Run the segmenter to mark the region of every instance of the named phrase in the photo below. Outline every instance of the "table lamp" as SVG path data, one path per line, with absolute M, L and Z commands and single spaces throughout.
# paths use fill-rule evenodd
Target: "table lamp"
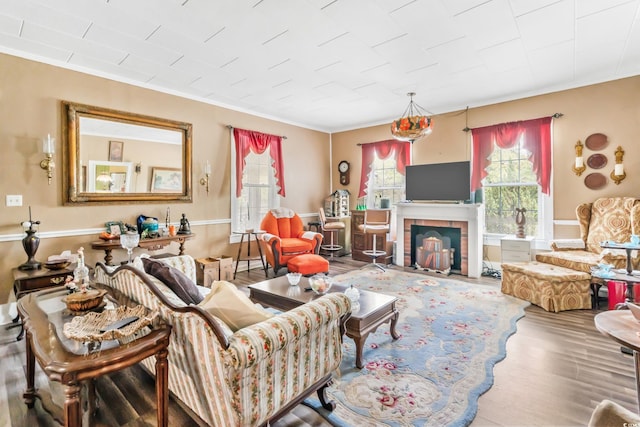
M 41 221 L 33 221 L 31 214 L 31 207 L 29 207 L 29 221 L 22 222 L 21 225 L 26 228 L 25 231 L 27 235 L 23 238 L 22 243 L 24 249 L 28 257 L 27 261 L 18 267 L 21 270 L 33 270 L 41 268 L 41 263 L 35 260 L 35 255 L 38 249 L 40 241 L 39 237 L 34 234 L 38 231 L 34 227 L 34 225 L 39 225 Z

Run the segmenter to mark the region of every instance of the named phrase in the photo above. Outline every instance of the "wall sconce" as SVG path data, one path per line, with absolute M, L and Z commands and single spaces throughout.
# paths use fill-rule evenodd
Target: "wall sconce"
M 200 184 L 205 186 L 207 194 L 208 196 L 209 190 L 209 177 L 211 173 L 211 166 L 208 159 L 204 165 L 203 170 L 205 175 L 206 176 L 200 179 Z
M 55 163 L 53 159 L 53 155 L 55 152 L 55 138 L 51 138 L 49 133 L 46 138 L 43 138 L 42 143 L 42 150 L 46 157 L 45 159 L 40 162 L 40 167 L 47 171 L 48 182 L 49 186 L 52 182 L 53 172 L 55 168 Z
M 575 162 L 572 167 L 572 171 L 579 177 L 586 169 L 584 165 L 584 161 L 582 152 L 583 146 L 580 140 L 578 140 L 575 146 Z
M 611 173 L 610 176 L 617 186 L 626 178 L 626 174 L 624 170 L 623 162 L 624 150 L 622 150 L 621 146 L 618 146 L 615 152 L 615 162 L 614 169 Z

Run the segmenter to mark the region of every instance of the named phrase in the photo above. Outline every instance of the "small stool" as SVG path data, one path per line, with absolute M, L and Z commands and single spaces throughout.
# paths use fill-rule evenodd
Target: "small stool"
M 305 276 L 321 273 L 329 273 L 329 261 L 317 254 L 302 254 L 290 259 L 287 264 L 287 268 L 289 272 L 298 272 Z
M 345 230 L 345 224 L 340 221 L 327 221 L 324 209 L 320 207 L 319 211 L 320 229 L 323 234 L 329 234 L 329 244 L 322 244 L 320 248 L 324 251 L 329 252 L 331 260 L 334 258 L 334 253 L 342 249 L 344 247 L 337 243 L 336 242 L 340 230 Z

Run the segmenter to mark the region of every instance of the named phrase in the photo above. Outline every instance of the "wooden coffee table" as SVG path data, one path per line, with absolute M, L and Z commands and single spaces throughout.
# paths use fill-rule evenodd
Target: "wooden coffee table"
M 351 317 L 346 321 L 346 335 L 354 340 L 356 347 L 356 367 L 360 369 L 364 366 L 362 358 L 363 348 L 368 335 L 373 332 L 383 323 L 390 322 L 390 334 L 394 340 L 400 338 L 395 329 L 399 315 L 396 305 L 397 298 L 392 296 L 368 291 L 360 290 L 359 308 L 352 309 Z M 276 278 L 249 285 L 250 297 L 252 301 L 281 310 L 287 311 L 318 298 L 314 292 L 304 290 L 310 286 L 307 277 L 302 277 L 300 283 L 296 286 L 290 286 L 285 275 Z M 334 284 L 329 292 L 345 292 L 346 286 Z

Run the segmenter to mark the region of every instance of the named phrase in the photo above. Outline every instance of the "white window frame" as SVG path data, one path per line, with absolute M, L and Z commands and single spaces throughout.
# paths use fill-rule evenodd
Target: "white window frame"
M 240 209 L 236 192 L 236 157 L 235 140 L 232 134 L 231 139 L 231 213 L 231 232 L 229 239 L 229 243 L 239 243 L 242 236 L 236 232 L 241 231 L 240 220 Z M 269 175 L 269 194 L 268 209 L 274 209 L 280 207 L 281 198 L 277 193 L 279 188 L 276 186 L 275 171 L 272 165 L 271 169 L 273 173 Z M 265 150 L 265 152 L 257 156 L 265 156 L 270 158 L 269 150 Z M 247 157 L 247 163 L 251 161 L 251 156 L 256 156 L 252 151 Z M 262 218 L 257 220 L 254 228 L 257 229 Z M 247 187 L 243 186 L 243 191 Z
M 377 162 L 393 161 L 394 166 L 393 166 L 395 170 L 396 166 L 396 156 L 390 157 L 386 159 L 380 159 L 375 153 L 375 158 L 372 164 L 371 171 L 368 178 L 367 187 L 365 198 L 365 201 L 367 208 L 380 208 L 380 206 L 376 204 L 375 195 L 376 191 L 381 190 L 397 189 L 404 193 L 405 190 L 406 176 L 403 176 L 403 181 L 401 185 L 395 186 L 376 187 L 374 177 L 377 169 Z M 390 201 L 391 203 L 394 201 Z
M 538 184 L 538 219 L 537 234 L 534 238 L 534 245 L 535 249 L 549 249 L 550 243 L 553 239 L 553 228 L 554 224 L 553 217 L 553 175 L 550 176 L 550 195 L 545 195 Z M 507 234 L 497 233 L 488 233 L 485 228 L 484 233 L 484 244 L 490 246 L 500 246 L 501 240 Z M 501 150 L 497 145 L 494 150 Z M 509 183 L 503 183 L 504 186 Z M 553 152 L 551 157 L 553 160 Z

